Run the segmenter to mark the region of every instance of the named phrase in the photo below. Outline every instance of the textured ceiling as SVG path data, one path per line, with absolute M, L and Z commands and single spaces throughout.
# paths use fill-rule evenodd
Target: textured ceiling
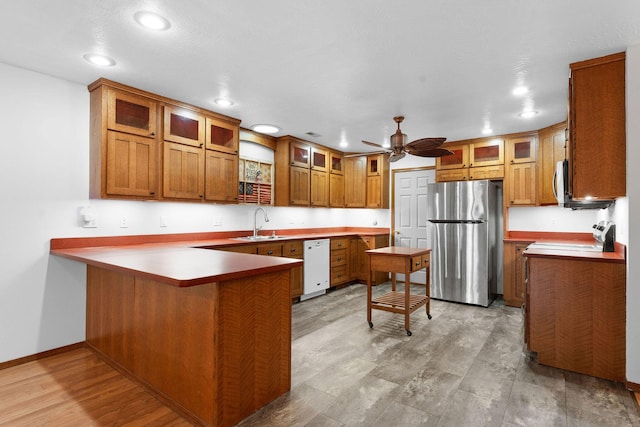
M 383 144 L 395 129 L 392 116 L 405 115 L 402 128 L 410 140 L 430 136 L 445 136 L 450 141 L 482 136 L 481 129 L 488 123 L 496 135 L 540 128 L 565 120 L 569 63 L 625 50 L 628 45 L 640 44 L 640 1 L 636 0 L 428 0 L 244 0 L 238 1 L 176 0 L 0 0 L 3 22 L 0 28 L 0 61 L 86 85 L 103 77 L 242 119 L 243 128 L 262 122 L 281 126 L 281 132 L 337 148 L 342 140 L 350 145 L 342 151 L 365 151 L 373 149 L 359 142 L 363 139 Z M 166 32 L 143 30 L 132 18 L 138 10 L 154 11 L 166 17 L 173 26 Z M 83 61 L 84 53 L 105 53 L 118 61 L 115 67 L 100 68 Z M 230 97 L 236 104 L 226 110 L 211 104 L 219 96 Z M 517 117 L 525 106 L 532 106 L 540 115 L 528 120 Z M 516 84 L 526 84 L 531 92 L 522 98 L 510 94 Z M 306 132 L 316 132 L 320 137 L 309 137 Z

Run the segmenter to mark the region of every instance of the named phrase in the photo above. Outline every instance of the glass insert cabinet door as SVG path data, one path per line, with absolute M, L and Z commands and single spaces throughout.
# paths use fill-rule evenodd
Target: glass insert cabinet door
M 311 168 L 318 171 L 327 171 L 328 167 L 328 155 L 326 151 L 313 147 L 311 149 Z
M 204 145 L 205 133 L 205 117 L 190 110 L 165 104 L 164 109 L 164 140 L 197 147 L 201 147 Z
M 493 139 L 489 141 L 470 144 L 470 153 L 469 166 L 471 167 L 488 166 L 502 164 L 504 163 L 504 140 L 500 139 Z
M 290 143 L 290 166 L 297 166 L 306 168 L 310 168 L 310 146 L 304 144 L 296 143 Z
M 453 154 L 451 155 L 436 158 L 437 169 L 454 169 L 467 168 L 469 164 L 469 145 L 462 145 L 458 146 L 450 146 L 444 147 L 453 152 Z
M 337 174 L 342 175 L 343 173 L 342 162 L 342 156 L 332 153 L 330 155 L 330 165 L 331 169 L 330 172 L 334 174 Z
M 157 119 L 158 104 L 153 100 L 140 96 L 120 92 L 109 88 L 107 96 L 107 126 L 111 130 L 153 138 L 157 135 Z
M 507 155 L 508 157 L 508 162 L 512 164 L 521 163 L 536 162 L 536 145 L 537 141 L 535 136 L 528 136 L 524 137 L 510 139 L 507 145 L 508 149 Z
M 206 124 L 205 147 L 207 149 L 224 152 L 231 154 L 238 154 L 239 138 L 239 133 L 238 126 L 212 117 L 206 117 Z

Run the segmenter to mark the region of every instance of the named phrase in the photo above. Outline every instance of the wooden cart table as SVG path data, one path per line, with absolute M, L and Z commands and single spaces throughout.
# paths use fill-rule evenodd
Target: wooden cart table
M 430 255 L 431 249 L 398 247 L 393 246 L 377 249 L 367 250 L 369 266 L 369 273 L 367 279 L 367 318 L 370 328 L 373 328 L 372 317 L 372 309 L 382 310 L 397 313 L 404 314 L 405 329 L 408 336 L 412 335 L 410 328 L 410 314 L 419 308 L 426 305 L 426 312 L 429 319 L 431 319 L 430 308 Z M 392 291 L 376 298 L 372 298 L 372 291 L 371 276 L 374 271 L 391 272 L 392 282 Z M 426 295 L 411 295 L 410 288 L 410 273 L 426 268 Z M 396 273 L 405 273 L 405 292 L 396 292 Z

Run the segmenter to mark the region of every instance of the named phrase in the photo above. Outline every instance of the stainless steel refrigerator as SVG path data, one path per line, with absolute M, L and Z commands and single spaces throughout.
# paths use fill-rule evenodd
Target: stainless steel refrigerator
M 432 241 L 431 268 L 431 298 L 484 306 L 488 307 L 495 298 L 498 287 L 502 285 L 501 251 L 502 233 L 502 190 L 499 183 L 486 180 L 437 183 L 429 184 L 427 213 Z

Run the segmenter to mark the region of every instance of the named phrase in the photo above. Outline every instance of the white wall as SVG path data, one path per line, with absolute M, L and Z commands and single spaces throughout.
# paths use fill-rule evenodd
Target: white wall
M 231 230 L 248 230 L 252 227 L 254 207 L 176 203 L 88 200 L 89 165 L 89 95 L 85 86 L 76 84 L 0 63 L 0 127 L 3 139 L 0 160 L 0 198 L 4 206 L 0 213 L 0 266 L 0 362 L 10 360 L 85 340 L 85 268 L 84 264 L 48 255 L 50 238 L 142 234 L 180 233 Z M 389 226 L 390 214 L 386 210 L 286 208 L 266 207 L 271 220 L 263 229 L 353 226 Z M 98 229 L 81 228 L 79 208 L 89 206 L 97 217 Z M 119 228 L 119 218 L 126 215 L 129 228 Z M 160 215 L 167 218 L 168 227 L 160 227 Z
M 631 47 L 627 50 L 626 65 L 627 84 L 626 89 L 627 115 L 627 183 L 628 205 L 628 218 L 635 218 L 635 221 L 628 221 L 628 237 L 629 241 L 627 263 L 627 326 L 626 330 L 627 354 L 627 380 L 636 384 L 640 384 L 640 311 L 638 307 L 640 300 L 640 252 L 635 252 L 633 244 L 640 243 L 640 225 L 637 220 L 640 216 L 640 168 L 635 168 L 636 164 L 640 163 L 640 116 L 640 45 Z

